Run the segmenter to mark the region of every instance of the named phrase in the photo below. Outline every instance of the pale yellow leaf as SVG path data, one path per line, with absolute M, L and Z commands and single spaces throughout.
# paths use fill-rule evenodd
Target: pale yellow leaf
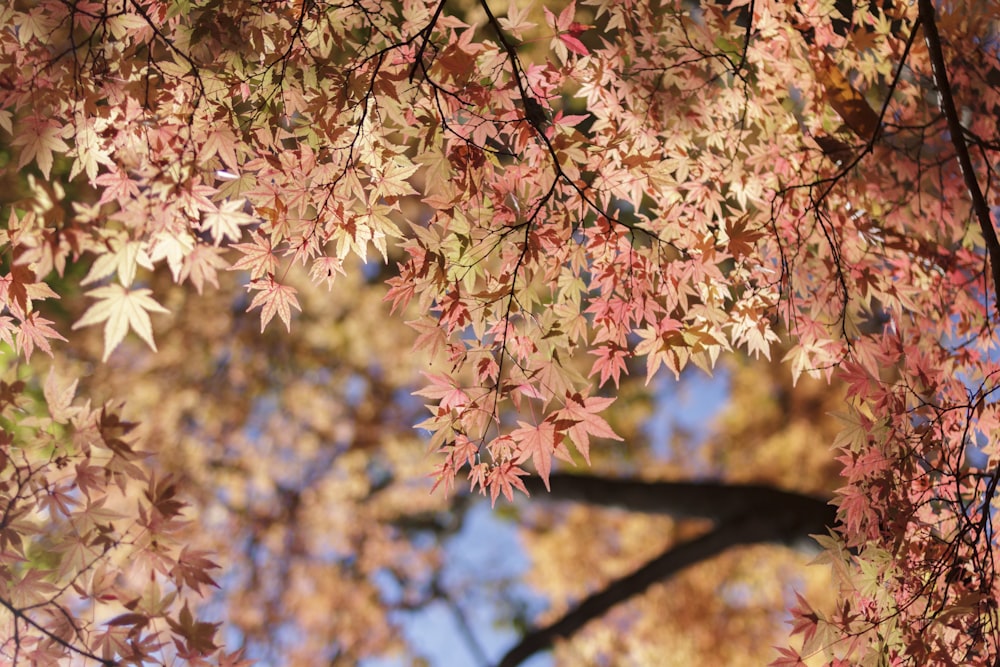
M 64 385 L 56 375 L 54 368 L 50 368 L 43 387 L 43 393 L 50 413 L 55 423 L 66 423 L 78 411 L 71 407 L 77 388 L 78 380 L 76 379 Z
M 130 329 L 140 336 L 152 349 L 156 351 L 149 312 L 165 313 L 169 312 L 150 296 L 152 290 L 146 289 L 131 290 L 120 285 L 114 284 L 92 290 L 87 295 L 98 299 L 73 326 L 73 330 L 105 321 L 105 344 L 103 360 L 107 360 L 111 353 L 124 338 Z

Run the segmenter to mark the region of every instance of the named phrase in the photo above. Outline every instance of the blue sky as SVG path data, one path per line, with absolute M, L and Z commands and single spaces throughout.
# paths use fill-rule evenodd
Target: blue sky
M 484 500 L 469 510 L 462 529 L 447 545 L 447 570 L 442 584 L 450 590 L 464 592 L 458 597 L 466 623 L 492 665 L 518 640 L 517 632 L 503 624 L 503 616 L 490 595 L 495 586 L 509 586 L 530 568 L 531 564 L 519 541 L 516 524 L 501 519 Z M 645 427 L 654 452 L 666 460 L 675 454 L 669 444 L 674 433 L 679 429 L 691 434 L 692 447 L 697 447 L 708 437 L 713 420 L 729 398 L 729 374 L 720 369 L 712 378 L 698 371 L 685 373 L 679 382 L 663 375 L 655 381 L 653 411 Z M 418 611 L 401 614 L 404 636 L 416 655 L 364 661 L 360 667 L 404 667 L 412 664 L 415 657 L 420 656 L 432 667 L 486 667 L 463 637 L 463 631 L 455 617 L 455 612 L 442 602 Z M 516 585 L 516 591 L 506 590 L 523 598 L 536 613 L 545 609 L 545 600 L 533 594 L 528 586 Z M 554 664 L 550 654 L 542 653 L 523 663 L 523 667 L 549 667 Z M 707 469 L 694 471 L 708 477 L 714 472 Z M 688 457 L 688 465 L 698 457 Z

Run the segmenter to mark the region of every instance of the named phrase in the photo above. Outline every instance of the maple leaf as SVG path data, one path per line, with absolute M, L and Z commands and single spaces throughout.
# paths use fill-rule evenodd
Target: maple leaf
M 178 490 L 177 484 L 168 476 L 158 481 L 154 474 L 149 481 L 149 485 L 144 494 L 153 509 L 166 519 L 179 515 L 187 504 L 177 498 Z
M 803 640 L 806 645 L 812 640 L 818 628 L 819 617 L 800 593 L 796 592 L 797 606 L 793 607 L 789 611 L 792 616 L 792 635 L 801 633 L 805 636 Z
M 531 12 L 532 5 L 529 3 L 522 9 L 518 9 L 517 4 L 512 1 L 508 4 L 507 16 L 498 20 L 503 29 L 510 34 L 517 40 L 523 39 L 523 31 L 528 30 L 536 26 L 536 23 L 527 20 Z
M 74 379 L 64 385 L 60 381 L 55 372 L 54 366 L 49 371 L 43 386 L 43 392 L 50 415 L 55 423 L 67 423 L 79 410 L 71 408 L 77 389 L 78 379 Z
M 179 588 L 186 585 L 200 595 L 202 586 L 212 586 L 218 588 L 218 585 L 212 577 L 207 574 L 210 569 L 218 569 L 219 565 L 207 558 L 209 552 L 202 550 L 194 550 L 184 546 L 178 558 L 177 563 L 169 573 L 178 583 Z
M 584 56 L 588 55 L 589 51 L 585 46 L 575 35 L 568 33 L 562 33 L 558 37 L 566 46 L 568 50 L 579 55 Z
M 474 491 L 478 487 L 484 496 L 488 485 L 489 476 L 491 472 L 491 466 L 487 463 L 483 462 L 472 466 L 469 471 L 468 476 L 470 483 L 470 491 Z
M 74 146 L 69 154 L 76 157 L 70 171 L 69 177 L 70 181 L 78 174 L 82 172 L 86 174 L 89 182 L 94 183 L 98 173 L 98 164 L 113 168 L 115 164 L 111 157 L 111 149 L 103 145 L 100 139 L 100 135 L 108 126 L 108 119 L 90 117 L 84 118 L 77 116 L 73 138 Z
M 526 495 L 530 495 L 520 477 L 527 476 L 527 472 L 512 462 L 508 461 L 492 467 L 486 479 L 486 484 L 490 490 L 491 503 L 493 507 L 501 491 L 508 501 L 513 501 L 513 493 L 516 488 Z
M 148 255 L 151 262 L 155 264 L 165 258 L 175 282 L 181 282 L 181 275 L 184 265 L 184 259 L 195 248 L 195 240 L 192 234 L 177 231 L 173 233 L 165 232 L 160 232 L 154 235 L 150 241 Z
M 805 664 L 798 652 L 792 649 L 779 647 L 774 647 L 778 650 L 780 657 L 769 663 L 769 667 L 805 667 Z
M 454 483 L 458 468 L 453 457 L 449 455 L 443 462 L 439 464 L 429 476 L 435 480 L 430 492 L 433 493 L 439 487 L 444 488 L 443 492 L 446 497 L 450 496 L 454 487 Z
M 589 52 L 577 36 L 589 27 L 572 21 L 575 14 L 575 1 L 568 4 L 557 17 L 546 7 L 542 7 L 547 23 L 556 30 L 556 36 L 552 43 L 560 60 L 565 61 L 567 50 L 585 57 Z
M 458 435 L 453 446 L 452 459 L 459 465 L 474 465 L 479 457 L 480 447 L 465 435 Z
M 460 411 L 465 409 L 470 404 L 470 399 L 467 393 L 455 383 L 453 379 L 447 375 L 425 372 L 421 373 L 432 383 L 412 393 L 416 395 L 437 400 L 439 409 L 446 412 L 455 409 Z
M 125 170 L 115 166 L 106 173 L 98 175 L 94 180 L 95 186 L 104 186 L 98 203 L 102 204 L 114 201 L 124 209 L 128 202 L 139 196 L 140 192 L 139 185 Z
M 537 425 L 518 421 L 519 428 L 510 433 L 510 437 L 520 444 L 520 455 L 516 462 L 520 464 L 531 458 L 533 464 L 537 473 L 544 483 L 549 491 L 549 479 L 551 472 L 551 459 L 554 454 L 565 460 L 569 460 L 563 447 L 561 455 L 557 447 L 564 435 L 556 431 L 555 423 L 547 420 Z
M 728 238 L 728 250 L 733 257 L 739 259 L 753 254 L 757 242 L 766 235 L 762 231 L 749 228 L 749 213 L 734 221 L 727 219 L 725 227 Z
M 24 355 L 26 360 L 30 360 L 31 354 L 36 347 L 52 357 L 50 340 L 67 340 L 50 326 L 53 322 L 42 317 L 37 312 L 33 312 L 21 321 L 18 329 L 17 342 L 17 347 Z
M 251 280 L 255 280 L 274 273 L 277 268 L 277 258 L 273 252 L 270 237 L 255 231 L 251 231 L 251 243 L 240 243 L 229 246 L 244 255 L 227 270 L 233 271 L 244 270 L 249 271 Z
M 181 653 L 189 658 L 205 655 L 217 649 L 214 639 L 220 623 L 210 623 L 196 621 L 186 602 L 176 620 L 168 616 L 166 620 L 174 633 L 178 637 L 175 641 Z
M 199 226 L 199 230 L 206 231 L 211 237 L 215 245 L 219 245 L 223 240 L 227 238 L 233 241 L 238 241 L 242 234 L 240 227 L 256 223 L 256 218 L 242 211 L 246 205 L 245 200 L 224 201 L 217 209 L 205 213 Z
M 153 261 L 145 249 L 145 243 L 139 241 L 123 240 L 119 236 L 108 241 L 108 251 L 98 255 L 87 274 L 81 281 L 81 285 L 87 285 L 101 280 L 117 272 L 119 282 L 126 287 L 132 286 L 138 266 L 151 270 L 154 268 Z
M 108 656 L 129 654 L 131 647 L 129 639 L 129 628 L 118 626 L 112 626 L 106 630 L 95 635 L 94 642 L 95 647 L 104 655 Z
M 616 389 L 619 385 L 621 373 L 629 374 L 626 361 L 630 356 L 628 350 L 613 344 L 605 344 L 589 352 L 599 357 L 593 364 L 590 376 L 600 372 L 600 385 L 604 385 L 609 379 L 614 379 Z
M 543 6 L 543 12 L 545 16 L 547 24 L 557 30 L 557 32 L 569 31 L 572 24 L 575 13 L 575 1 L 565 6 L 558 17 L 546 7 Z
M 419 194 L 407 180 L 417 169 L 419 165 L 409 164 L 401 158 L 397 157 L 387 162 L 378 175 L 374 178 L 375 188 L 372 197 L 398 198 L 403 196 Z
M 98 299 L 73 326 L 73 330 L 105 322 L 104 336 L 105 340 L 103 360 L 107 360 L 112 352 L 121 342 L 130 329 L 140 336 L 152 350 L 156 351 L 149 312 L 164 313 L 169 312 L 151 297 L 152 291 L 148 289 L 131 290 L 119 284 L 113 284 L 88 291 L 87 296 Z
M 86 463 L 77 463 L 75 467 L 76 479 L 77 488 L 83 493 L 88 500 L 91 500 L 91 492 L 100 490 L 104 488 L 104 468 Z
M 224 165 L 230 169 L 238 171 L 240 167 L 235 148 L 238 142 L 236 135 L 232 128 L 222 125 L 216 125 L 212 130 L 203 144 L 199 158 L 203 163 L 216 154 L 220 157 Z
M 37 282 L 34 270 L 22 264 L 15 264 L 8 275 L 0 277 L 0 301 L 5 302 L 10 311 L 18 317 L 22 317 L 32 309 L 32 299 L 44 300 L 50 298 L 59 298 L 45 282 Z
M 577 393 L 571 396 L 567 396 L 565 407 L 557 413 L 559 419 L 567 421 L 572 425 L 567 428 L 566 432 L 569 437 L 585 460 L 589 465 L 589 440 L 590 436 L 606 438 L 619 441 L 623 439 L 615 433 L 606 420 L 596 414 L 605 409 L 614 402 L 614 398 L 584 397 Z
M 22 127 L 10 144 L 22 147 L 18 164 L 19 169 L 34 161 L 47 181 L 50 177 L 51 170 L 53 163 L 53 153 L 66 153 L 70 148 L 62 138 L 65 128 L 55 119 L 33 115 L 24 119 Z
M 283 285 L 275 281 L 271 275 L 264 279 L 254 280 L 247 287 L 248 291 L 258 291 L 248 308 L 247 312 L 261 306 L 261 331 L 262 333 L 276 313 L 286 325 L 286 330 L 290 331 L 291 308 L 301 311 L 296 295 L 297 291 L 294 287 Z
M 684 365 L 684 358 L 677 349 L 683 347 L 683 323 L 672 318 L 663 318 L 656 327 L 646 327 L 636 332 L 641 339 L 635 348 L 635 355 L 640 356 L 647 356 L 647 371 L 646 382 L 649 383 L 662 363 L 674 372 L 675 378 L 679 379 L 681 371 Z
M 341 275 L 346 275 L 343 267 L 342 260 L 335 257 L 325 256 L 315 259 L 310 269 L 310 277 L 314 283 L 326 282 L 328 289 L 332 289 L 333 284 L 338 274 Z
M 221 255 L 222 249 L 203 245 L 199 245 L 184 257 L 183 264 L 177 278 L 179 282 L 189 279 L 194 286 L 198 294 L 202 294 L 206 282 L 218 288 L 217 269 L 226 268 L 227 262 Z

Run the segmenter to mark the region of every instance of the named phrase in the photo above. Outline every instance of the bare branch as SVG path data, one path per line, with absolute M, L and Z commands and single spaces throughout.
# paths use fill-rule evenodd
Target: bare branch
M 708 560 L 732 547 L 770 542 L 791 543 L 799 541 L 811 534 L 826 532 L 827 524 L 821 521 L 814 505 L 817 501 L 806 496 L 800 496 L 800 504 L 788 503 L 775 509 L 773 513 L 759 512 L 750 507 L 742 516 L 732 515 L 731 519 L 720 523 L 711 531 L 697 538 L 672 546 L 631 574 L 610 583 L 601 590 L 585 598 L 559 619 L 550 624 L 529 632 L 497 663 L 497 667 L 515 667 L 535 653 L 549 647 L 558 638 L 571 636 L 589 622 L 603 615 L 614 606 L 645 591 L 653 584 L 670 578 L 689 566 Z
M 727 484 L 718 482 L 678 482 L 617 479 L 586 475 L 553 474 L 550 478 L 552 493 L 546 496 L 542 481 L 535 477 L 524 480 L 530 491 L 536 491 L 542 499 L 579 502 L 647 513 L 667 514 L 679 518 L 700 518 L 716 520 L 716 526 L 704 535 L 671 547 L 629 575 L 611 582 L 601 590 L 584 599 L 562 617 L 550 624 L 527 633 L 498 663 L 498 667 L 514 667 L 538 651 L 548 648 L 556 639 L 569 636 L 616 605 L 643 592 L 653 584 L 668 579 L 687 567 L 709 559 L 735 546 L 763 543 L 777 543 L 795 546 L 805 544 L 810 535 L 825 533 L 836 521 L 836 510 L 824 499 L 764 485 Z
M 782 490 L 768 485 L 734 484 L 715 482 L 647 481 L 632 479 L 619 479 L 590 475 L 577 475 L 557 473 L 550 476 L 552 494 L 546 495 L 543 483 L 537 476 L 524 480 L 529 492 L 539 495 L 540 499 L 581 502 L 653 514 L 667 514 L 677 518 L 698 518 L 724 522 L 751 513 L 768 515 L 791 507 L 799 516 L 806 517 L 821 527 L 834 525 L 836 518 L 835 508 L 828 504 L 828 499 Z

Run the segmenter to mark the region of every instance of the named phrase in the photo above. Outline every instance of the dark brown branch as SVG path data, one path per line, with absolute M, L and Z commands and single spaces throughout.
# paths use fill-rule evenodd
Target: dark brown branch
M 715 482 L 677 482 L 618 479 L 587 475 L 554 474 L 550 476 L 551 492 L 547 496 L 541 479 L 534 477 L 524 480 L 530 492 L 537 492 L 542 499 L 579 502 L 647 513 L 668 514 L 675 517 L 711 519 L 717 523 L 711 531 L 697 538 L 672 546 L 631 574 L 610 583 L 601 590 L 584 599 L 559 619 L 550 624 L 527 633 L 498 663 L 498 667 L 514 667 L 538 651 L 548 648 L 556 639 L 569 636 L 616 605 L 643 592 L 653 584 L 675 575 L 685 568 L 713 557 L 734 546 L 764 543 L 778 543 L 794 546 L 805 543 L 812 534 L 823 534 L 836 523 L 836 510 L 825 499 L 787 491 L 764 485 L 730 484 Z
M 697 538 L 673 546 L 629 575 L 612 582 L 599 591 L 584 599 L 559 619 L 550 624 L 527 633 L 498 663 L 498 667 L 514 667 L 538 651 L 548 648 L 556 639 L 570 636 L 589 622 L 603 615 L 615 605 L 643 592 L 653 584 L 665 580 L 690 566 L 709 559 L 735 546 L 772 542 L 788 543 L 797 542 L 811 534 L 825 533 L 828 524 L 823 521 L 813 504 L 817 500 L 801 495 L 799 504 L 791 503 L 775 508 L 773 513 L 764 513 L 748 508 L 749 512 L 720 523 L 711 531 Z
M 114 667 L 117 663 L 113 660 L 103 658 L 86 650 L 82 649 L 47 629 L 26 614 L 24 610 L 18 608 L 4 598 L 0 598 L 0 606 L 5 607 L 15 618 L 15 640 L 17 637 L 19 620 L 41 633 L 49 640 L 82 657 L 108 667 Z M 20 648 L 20 641 L 16 641 L 18 651 Z
M 543 137 L 545 136 L 544 127 L 547 123 L 545 112 L 541 105 L 529 91 L 522 76 L 523 69 L 518 58 L 516 49 L 507 38 L 498 20 L 491 10 L 487 0 L 479 0 L 479 4 L 483 9 L 487 17 L 487 21 L 497 36 L 500 44 L 508 55 L 511 65 L 512 74 L 519 91 L 525 113 L 525 120 Z
M 557 474 L 550 475 L 551 493 L 547 494 L 540 478 L 534 477 L 523 479 L 529 491 L 543 500 L 572 501 L 604 506 L 616 507 L 632 511 L 654 514 L 668 514 L 676 518 L 697 518 L 723 522 L 751 513 L 770 515 L 789 509 L 819 526 L 833 526 L 836 520 L 836 511 L 826 499 L 782 490 L 771 486 L 714 482 L 645 481 L 632 479 L 619 479 L 589 475 Z
M 741 56 L 739 61 L 734 68 L 734 75 L 738 75 L 746 64 L 750 43 L 751 42 L 756 0 L 751 0 L 747 12 L 747 23 L 745 30 L 743 45 Z
M 440 0 L 440 1 L 430 21 L 424 29 L 418 35 L 423 33 L 423 38 L 414 59 L 414 62 L 409 74 L 408 80 L 412 83 L 418 67 L 423 69 L 423 55 L 430 40 L 434 28 L 444 8 L 446 0 Z
M 964 138 L 964 132 L 949 82 L 940 36 L 937 29 L 934 6 L 931 0 L 918 0 L 919 16 L 924 26 L 925 41 L 928 47 L 934 80 L 939 93 L 939 104 L 945 116 L 964 180 L 973 204 L 973 208 L 983 235 L 989 258 L 994 286 L 995 305 L 1000 313 L 1000 245 L 991 218 L 989 207 L 979 186 L 967 145 Z

